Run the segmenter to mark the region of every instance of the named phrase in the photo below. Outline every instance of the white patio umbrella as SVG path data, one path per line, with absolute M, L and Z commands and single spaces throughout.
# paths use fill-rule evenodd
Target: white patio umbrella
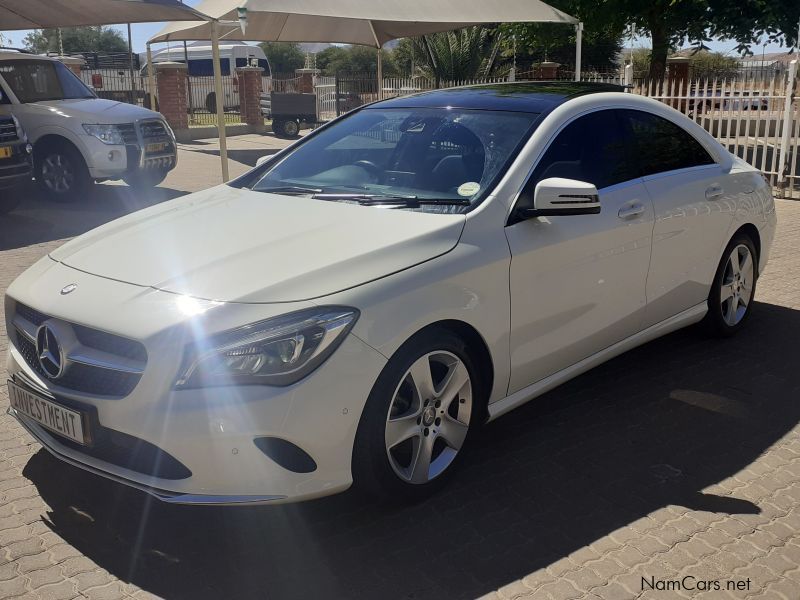
M 575 25 L 577 35 L 576 58 L 576 81 L 580 78 L 582 24 L 577 19 L 538 0 L 368 0 L 205 0 L 196 9 L 213 19 L 208 22 L 173 22 L 148 41 L 148 54 L 151 43 L 193 40 L 211 40 L 216 88 L 217 118 L 224 181 L 228 179 L 226 139 L 222 101 L 218 43 L 220 37 L 231 40 L 352 43 L 380 48 L 388 41 L 399 38 L 417 36 L 456 29 L 472 25 L 503 22 L 555 22 Z M 381 66 L 379 53 L 378 76 L 380 81 Z
M 30 29 L 150 22 L 160 22 L 180 19 L 188 22 L 205 18 L 199 12 L 177 0 L 0 0 L 0 31 Z

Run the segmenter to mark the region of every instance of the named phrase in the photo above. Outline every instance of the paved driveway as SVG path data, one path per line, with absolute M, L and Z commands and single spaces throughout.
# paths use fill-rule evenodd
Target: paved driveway
M 0 416 L 0 597 L 69 598 L 159 597 L 197 599 L 246 598 L 470 598 L 486 594 L 495 598 L 769 598 L 800 599 L 800 299 L 800 203 L 779 202 L 779 231 L 770 266 L 759 283 L 757 308 L 746 330 L 730 341 L 707 340 L 692 330 L 678 332 L 615 359 L 487 426 L 478 436 L 457 479 L 440 495 L 415 506 L 375 505 L 349 494 L 299 505 L 243 508 L 173 507 L 54 460 L 7 415 Z M 111 202 L 91 201 L 70 218 L 72 208 L 35 205 L 10 224 L 0 221 L 0 292 L 20 272 L 67 236 L 139 206 L 141 201 L 117 190 Z M 175 195 L 191 185 L 167 182 L 163 196 Z M 675 581 L 712 591 L 675 591 Z M 0 411 L 5 412 L 7 392 L 0 386 Z M 8 344 L 0 324 L 0 353 Z

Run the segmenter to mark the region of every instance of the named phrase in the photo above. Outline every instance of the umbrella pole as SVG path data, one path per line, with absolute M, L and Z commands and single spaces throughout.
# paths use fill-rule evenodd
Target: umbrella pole
M 381 100 L 383 96 L 382 89 L 383 85 L 382 62 L 382 48 L 378 48 L 377 53 L 377 96 L 378 100 Z
M 229 179 L 228 156 L 227 151 L 226 130 L 223 106 L 223 92 L 220 59 L 218 21 L 214 19 L 211 24 L 212 57 L 214 76 L 217 123 L 218 133 L 220 148 L 220 154 L 223 182 L 227 182 Z
M 581 72 L 582 64 L 581 66 L 582 52 L 582 38 L 583 24 L 582 22 L 578 22 L 575 27 L 576 29 L 576 54 L 575 75 L 574 80 L 578 83 L 581 79 Z
M 147 59 L 147 69 L 148 87 L 150 95 L 150 110 L 157 111 L 156 100 L 156 89 L 154 73 L 153 59 L 150 42 L 146 45 Z

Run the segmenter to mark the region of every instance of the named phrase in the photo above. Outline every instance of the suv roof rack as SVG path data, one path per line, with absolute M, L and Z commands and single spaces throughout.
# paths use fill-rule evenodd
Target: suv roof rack
M 0 50 L 5 51 L 13 51 L 24 54 L 34 54 L 34 53 L 28 50 L 21 48 L 4 46 L 0 46 Z

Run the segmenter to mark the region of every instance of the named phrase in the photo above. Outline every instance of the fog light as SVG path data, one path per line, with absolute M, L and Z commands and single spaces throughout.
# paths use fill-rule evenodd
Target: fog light
M 26 152 L 29 154 L 31 154 L 33 150 L 33 148 L 31 144 L 27 144 L 25 147 Z
M 109 161 L 113 161 L 115 157 L 115 153 L 112 151 L 111 150 L 108 154 L 108 159 Z

